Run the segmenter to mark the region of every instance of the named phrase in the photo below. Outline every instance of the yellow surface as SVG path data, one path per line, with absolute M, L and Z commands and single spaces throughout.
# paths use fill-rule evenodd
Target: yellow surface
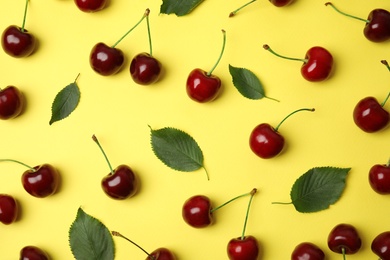
M 341 16 L 321 1 L 299 0 L 289 7 L 277 8 L 265 0 L 256 2 L 233 18 L 227 18 L 230 11 L 247 1 L 205 1 L 188 16 L 159 15 L 161 0 L 113 1 L 102 11 L 90 15 L 79 11 L 72 0 L 32 1 L 29 5 L 26 26 L 39 40 L 38 50 L 29 58 L 15 59 L 0 52 L 1 86 L 16 85 L 24 94 L 28 104 L 23 114 L 15 119 L 1 122 L 0 158 L 12 158 L 33 165 L 49 162 L 61 172 L 62 182 L 59 192 L 50 198 L 38 199 L 26 194 L 20 182 L 23 166 L 6 162 L 0 164 L 1 173 L 0 192 L 13 195 L 20 203 L 21 215 L 17 222 L 8 226 L 0 225 L 0 259 L 11 260 L 18 258 L 19 250 L 26 245 L 36 245 L 47 251 L 53 259 L 73 259 L 68 243 L 68 231 L 79 207 L 99 219 L 111 230 L 119 231 L 150 251 L 162 246 L 168 247 L 182 260 L 227 259 L 226 246 L 229 240 L 241 234 L 248 199 L 241 199 L 215 213 L 216 224 L 204 229 L 194 229 L 185 224 L 181 216 L 181 206 L 186 199 L 195 194 L 208 195 L 216 206 L 255 187 L 259 189 L 253 201 L 246 233 L 256 237 L 261 245 L 264 259 L 289 259 L 292 250 L 299 242 L 310 241 L 321 247 L 329 259 L 342 259 L 326 247 L 328 232 L 339 223 L 352 223 L 360 233 L 363 244 L 359 253 L 346 259 L 377 259 L 370 250 L 371 240 L 381 232 L 389 229 L 390 197 L 376 194 L 370 188 L 367 179 L 369 167 L 377 163 L 386 163 L 390 155 L 389 147 L 390 129 L 368 135 L 355 126 L 352 119 L 353 106 L 363 97 L 373 96 L 383 101 L 389 91 L 390 74 L 379 60 L 389 59 L 389 42 L 379 44 L 367 41 L 362 34 L 364 23 Z M 151 8 L 150 20 L 154 54 L 163 64 L 166 75 L 153 86 L 140 86 L 133 83 L 128 71 L 129 61 L 137 53 L 149 50 L 145 22 L 118 45 L 127 56 L 125 67 L 119 74 L 108 77 L 99 76 L 90 68 L 88 60 L 90 49 L 99 41 L 112 44 L 139 20 L 146 8 Z M 272 201 L 289 201 L 289 192 L 294 181 L 307 170 L 317 166 L 351 167 L 345 190 L 340 200 L 328 210 L 310 214 L 299 213 L 290 205 L 272 205 Z M 179 128 L 193 136 L 202 149 L 210 178 L 208 182 L 203 170 L 190 173 L 177 172 L 163 165 L 151 151 L 149 125 L 155 129 L 169 126 Z M 109 171 L 103 156 L 91 138 L 93 133 L 98 137 L 113 166 L 128 163 L 139 176 L 142 184 L 141 190 L 135 197 L 117 202 L 107 197 L 100 188 L 100 181 Z M 303 112 L 290 118 L 279 130 L 286 138 L 287 148 L 278 158 L 266 160 L 256 157 L 249 149 L 248 140 L 251 130 L 259 123 L 267 122 L 275 126 L 288 113 L 301 107 L 315 107 L 316 113 Z M 194 67 L 209 70 L 218 58 L 222 40 L 221 29 L 226 29 L 227 41 L 224 55 L 214 74 L 220 77 L 224 86 L 222 96 L 209 104 L 198 104 L 188 98 L 185 91 L 186 76 Z M 266 43 L 283 55 L 302 57 L 311 46 L 319 45 L 328 49 L 335 58 L 335 72 L 332 78 L 322 83 L 309 83 L 300 76 L 300 63 L 279 59 L 261 48 Z M 252 70 L 262 81 L 267 95 L 282 102 L 266 99 L 254 101 L 242 97 L 232 84 L 227 64 Z M 79 105 L 71 116 L 50 126 L 51 104 L 58 91 L 74 80 L 80 72 L 78 82 L 82 97 Z M 0 10 L 0 29 L 12 24 L 21 25 L 25 0 L 2 2 Z M 334 2 L 339 8 L 364 18 L 375 8 L 390 9 L 390 4 L 379 0 L 351 4 L 340 1 Z M 145 254 L 124 240 L 115 237 L 116 259 L 145 259 Z

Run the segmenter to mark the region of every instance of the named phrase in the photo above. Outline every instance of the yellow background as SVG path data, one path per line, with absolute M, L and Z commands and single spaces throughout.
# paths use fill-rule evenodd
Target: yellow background
M 194 229 L 185 224 L 181 216 L 181 206 L 186 199 L 195 194 L 209 195 L 214 207 L 255 187 L 259 190 L 253 200 L 246 233 L 257 238 L 262 248 L 264 259 L 289 259 L 293 248 L 302 241 L 310 241 L 321 247 L 329 259 L 343 258 L 327 249 L 328 232 L 338 223 L 350 223 L 358 229 L 363 243 L 361 251 L 346 259 L 378 259 L 370 250 L 371 240 L 381 232 L 389 230 L 390 197 L 376 194 L 368 185 L 368 170 L 373 164 L 385 164 L 389 159 L 390 128 L 374 134 L 366 134 L 355 126 L 352 119 L 352 109 L 358 101 L 369 95 L 383 101 L 390 89 L 390 74 L 379 60 L 390 59 L 389 43 L 371 43 L 362 34 L 364 23 L 339 15 L 323 1 L 298 0 L 289 7 L 277 8 L 265 0 L 255 2 L 230 19 L 227 14 L 247 1 L 205 1 L 188 16 L 159 15 L 161 0 L 112 0 L 105 10 L 90 14 L 79 11 L 72 0 L 32 0 L 29 4 L 26 27 L 40 41 L 37 51 L 29 58 L 15 59 L 0 52 L 1 86 L 15 85 L 24 93 L 27 103 L 25 111 L 16 119 L 1 122 L 0 158 L 12 158 L 33 166 L 49 162 L 61 172 L 62 184 L 57 194 L 43 199 L 34 198 L 24 191 L 20 181 L 24 166 L 6 162 L 0 164 L 1 173 L 0 192 L 13 195 L 21 206 L 21 215 L 16 223 L 0 226 L 0 259 L 17 260 L 20 249 L 27 245 L 36 245 L 48 252 L 53 259 L 73 259 L 68 243 L 68 231 L 79 207 L 100 220 L 111 230 L 120 231 L 150 252 L 159 247 L 168 247 L 182 260 L 227 259 L 226 246 L 229 240 L 241 234 L 248 199 L 243 198 L 216 212 L 214 225 L 203 229 Z M 130 58 L 138 53 L 149 50 L 145 21 L 117 46 L 127 57 L 124 69 L 114 76 L 104 77 L 93 72 L 88 61 L 90 50 L 98 42 L 113 44 L 140 19 L 146 8 L 151 8 L 150 21 L 154 54 L 163 64 L 166 75 L 157 83 L 148 87 L 134 84 L 128 72 Z M 329 209 L 318 213 L 304 214 L 297 212 L 292 205 L 272 205 L 274 201 L 289 201 L 290 188 L 296 179 L 309 169 L 318 166 L 351 167 L 345 190 L 340 200 Z M 197 141 L 203 152 L 210 177 L 208 182 L 203 170 L 190 173 L 177 172 L 165 166 L 151 151 L 149 125 L 155 129 L 171 126 L 186 131 Z M 113 166 L 128 164 L 139 175 L 142 187 L 136 196 L 123 201 L 112 200 L 103 193 L 99 181 L 110 172 L 103 156 L 91 138 L 93 133 L 98 137 Z M 194 68 L 211 69 L 218 57 L 222 42 L 221 28 L 226 30 L 227 40 L 224 56 L 214 72 L 223 81 L 223 93 L 212 103 L 200 104 L 189 99 L 185 91 L 185 83 L 188 73 Z M 283 124 L 279 132 L 285 136 L 287 147 L 276 159 L 261 160 L 251 152 L 248 145 L 249 134 L 256 125 L 265 122 L 275 126 L 289 113 L 301 107 L 314 107 L 316 111 L 296 114 Z M 279 59 L 261 48 L 266 43 L 281 54 L 302 58 L 310 47 L 317 45 L 327 48 L 334 55 L 335 69 L 333 77 L 321 83 L 309 83 L 300 74 L 301 63 Z M 261 79 L 267 95 L 281 101 L 245 99 L 233 86 L 228 69 L 229 64 L 250 69 Z M 56 94 L 75 79 L 79 72 L 80 104 L 69 117 L 50 126 L 51 104 Z M 366 1 L 333 1 L 340 9 L 364 18 L 375 8 L 390 9 L 390 3 L 378 0 Z M 0 11 L 0 28 L 22 23 L 24 0 L 2 1 Z M 144 253 L 121 238 L 114 237 L 117 259 L 145 259 Z

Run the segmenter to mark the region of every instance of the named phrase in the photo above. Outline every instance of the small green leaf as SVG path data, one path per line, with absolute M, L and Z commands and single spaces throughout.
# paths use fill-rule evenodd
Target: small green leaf
M 160 13 L 165 14 L 174 14 L 178 16 L 183 16 L 188 14 L 204 0 L 163 0 L 163 2 L 160 8 Z
M 247 69 L 243 68 L 238 68 L 231 65 L 229 65 L 229 71 L 232 77 L 233 84 L 241 94 L 245 97 L 249 99 L 261 99 L 265 97 L 265 95 L 263 87 L 260 81 L 256 75 L 254 73 Z
M 78 260 L 113 260 L 115 256 L 115 248 L 113 240 L 110 232 L 105 225 L 95 218 L 87 214 L 79 207 L 75 221 L 72 224 L 69 231 L 69 241 L 71 250 L 74 257 Z
M 292 187 L 290 195 L 292 203 L 297 211 L 302 212 L 315 212 L 326 209 L 331 205 L 338 201 L 345 187 L 345 180 L 347 175 L 351 168 L 321 167 L 316 167 L 311 169 L 298 178 Z
M 52 115 L 49 123 L 50 125 L 57 121 L 61 120 L 67 117 L 74 111 L 78 104 L 80 99 L 80 91 L 76 82 L 76 81 L 63 88 L 59 93 L 58 92 L 52 104 Z
M 171 168 L 178 171 L 189 172 L 197 170 L 203 167 L 204 168 L 203 162 L 204 158 L 201 150 L 196 141 L 188 134 L 181 130 L 169 127 L 156 130 L 151 129 L 151 143 L 154 154 L 166 165 Z

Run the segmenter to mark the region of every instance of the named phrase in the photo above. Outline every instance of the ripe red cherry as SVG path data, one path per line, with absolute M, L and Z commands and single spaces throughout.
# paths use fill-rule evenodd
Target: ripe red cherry
M 189 225 L 195 228 L 201 228 L 209 226 L 213 223 L 212 208 L 210 200 L 208 197 L 201 195 L 193 196 L 186 200 L 182 208 L 182 216 L 185 222 Z
M 291 256 L 291 260 L 323 260 L 325 259 L 325 255 L 323 251 L 316 245 L 312 243 L 308 242 L 305 242 L 298 244 L 294 249 Z
M 101 184 L 103 190 L 110 198 L 121 200 L 134 196 L 138 190 L 139 183 L 137 177 L 130 167 L 126 165 L 119 165 L 117 168 L 113 169 L 105 153 L 96 136 L 94 134 L 92 137 L 93 141 L 97 144 L 103 154 L 110 169 L 110 173 L 102 179 Z
M 333 57 L 329 51 L 324 48 L 319 46 L 315 46 L 309 49 L 306 53 L 304 59 L 287 57 L 278 54 L 271 49 L 269 45 L 266 44 L 262 47 L 278 57 L 285 59 L 299 61 L 303 62 L 301 69 L 301 73 L 303 77 L 307 80 L 311 82 L 318 82 L 323 81 L 329 78 L 332 72 L 333 68 Z
M 133 58 L 130 67 L 130 73 L 133 80 L 137 83 L 143 85 L 149 85 L 156 82 L 159 78 L 162 70 L 162 66 L 160 62 L 154 57 L 147 53 L 140 53 Z
M 23 248 L 22 249 L 20 252 L 20 260 L 49 260 L 49 257 L 47 253 L 41 249 L 35 246 L 27 246 Z
M 107 0 L 74 0 L 74 1 L 76 5 L 81 11 L 86 12 L 95 12 L 101 10 L 106 6 Z
M 236 238 L 230 240 L 227 247 L 227 253 L 230 260 L 257 260 L 259 255 L 259 246 L 258 242 L 256 238 L 252 236 L 245 236 L 244 238 L 240 237 Z
M 376 192 L 383 195 L 388 194 L 390 194 L 390 161 L 386 164 L 377 164 L 371 167 L 369 171 L 369 183 L 372 189 Z
M 353 118 L 356 125 L 362 130 L 368 133 L 373 133 L 385 128 L 389 124 L 390 120 L 390 116 L 389 112 L 384 109 L 383 107 L 390 95 L 390 92 L 385 101 L 381 105 L 376 98 L 372 97 L 368 97 L 364 98 L 358 102 L 353 111 Z
M 212 69 L 208 72 L 201 69 L 197 68 L 191 71 L 187 78 L 186 85 L 186 91 L 188 96 L 193 100 L 200 103 L 203 103 L 211 101 L 218 97 L 221 91 L 221 80 L 216 76 L 212 74 L 212 73 L 217 66 L 219 62 L 222 57 L 225 47 L 226 39 L 226 34 L 224 30 L 222 30 L 223 36 L 223 43 L 222 50 L 216 63 Z
M 371 244 L 371 249 L 376 255 L 380 257 L 381 260 L 389 260 L 390 258 L 390 231 L 386 231 L 381 233 L 375 237 Z
M 4 194 L 0 194 L 0 220 L 3 224 L 8 225 L 16 221 L 17 217 L 18 217 L 19 209 L 17 202 L 14 197 Z
M 22 183 L 25 190 L 30 194 L 35 197 L 39 198 L 43 198 L 52 195 L 56 192 L 59 185 L 59 179 L 60 179 L 58 171 L 50 164 L 43 164 L 34 167 L 24 172 L 22 176 Z
M 24 99 L 22 94 L 19 90 L 19 89 L 13 86 L 8 86 L 4 89 L 0 90 L 0 119 L 4 120 L 14 118 L 21 114 L 22 111 L 24 106 Z
M 304 109 L 299 109 L 291 113 L 282 120 L 276 128 L 273 128 L 269 123 L 263 123 L 256 126 L 252 131 L 250 135 L 249 141 L 249 145 L 251 149 L 255 154 L 261 158 L 266 159 L 272 158 L 279 154 L 283 150 L 285 141 L 284 137 L 278 132 L 279 128 L 284 121 L 289 117 L 294 114 L 301 111 L 314 111 L 314 109 L 302 108 Z
M 337 224 L 331 231 L 328 236 L 328 241 L 327 241 L 329 249 L 334 252 L 345 255 L 346 254 L 354 254 L 358 252 L 361 247 L 361 240 L 359 235 L 355 227 L 349 224 Z
M 345 13 L 336 8 L 332 3 L 328 2 L 324 5 L 329 5 L 338 12 L 343 15 L 365 22 L 365 26 L 363 32 L 365 37 L 369 40 L 373 42 L 382 42 L 390 39 L 390 12 L 386 10 L 382 9 L 375 9 L 370 12 L 367 19 L 365 19 L 348 14 Z

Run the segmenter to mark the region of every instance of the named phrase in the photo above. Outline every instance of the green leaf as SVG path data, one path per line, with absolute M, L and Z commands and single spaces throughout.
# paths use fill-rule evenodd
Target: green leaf
M 183 16 L 188 14 L 204 0 L 163 0 L 162 4 L 160 8 L 160 13 L 167 14 L 175 14 L 178 16 Z
M 72 253 L 76 260 L 113 260 L 115 256 L 115 248 L 113 240 L 110 232 L 105 225 L 95 218 L 87 214 L 79 207 L 75 221 L 72 224 L 69 231 L 69 240 L 70 246 Z
M 255 99 L 253 100 L 261 99 L 265 97 L 265 93 L 262 85 L 259 79 L 254 73 L 247 69 L 243 68 L 238 68 L 233 66 L 229 64 L 229 71 L 232 77 L 233 84 L 241 94 L 245 97 L 249 99 Z
M 50 125 L 57 121 L 61 120 L 67 117 L 74 111 L 78 104 L 80 99 L 80 91 L 76 82 L 76 81 L 63 88 L 59 93 L 58 92 L 52 104 L 52 115 L 49 123 Z
M 188 134 L 181 130 L 169 127 L 156 130 L 151 129 L 151 143 L 154 154 L 166 165 L 171 168 L 178 171 L 189 172 L 197 170 L 203 167 L 204 169 L 203 162 L 204 158 L 201 150 L 196 141 Z
M 290 195 L 292 203 L 297 211 L 302 212 L 315 212 L 326 209 L 331 205 L 338 201 L 345 187 L 345 180 L 347 175 L 351 168 L 320 167 L 316 167 L 311 169 L 298 178 L 292 187 Z

